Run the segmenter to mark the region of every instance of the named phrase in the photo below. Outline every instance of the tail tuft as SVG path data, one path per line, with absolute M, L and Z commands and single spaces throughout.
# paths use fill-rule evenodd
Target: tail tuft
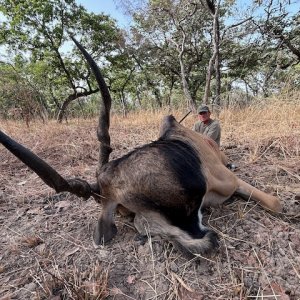
M 176 226 L 170 224 L 163 215 L 157 213 L 151 212 L 147 212 L 147 216 L 143 215 L 136 214 L 135 216 L 134 223 L 136 228 L 141 235 L 146 235 L 148 231 L 150 234 L 156 235 L 155 234 L 159 235 L 164 238 L 171 241 L 177 249 L 181 251 L 187 257 L 191 258 L 198 254 L 202 255 L 204 254 L 208 254 L 219 245 L 218 240 L 218 235 L 213 231 L 209 229 L 202 230 L 203 234 L 201 238 L 197 238 L 193 237 L 187 232 Z
M 190 259 L 194 258 L 197 255 L 206 255 L 211 253 L 214 249 L 218 248 L 219 244 L 218 239 L 218 235 L 214 232 L 212 230 L 208 230 L 202 238 L 195 239 L 188 237 L 190 236 L 185 236 L 181 235 L 176 237 L 173 237 L 172 242 L 175 248 L 184 254 L 184 256 Z

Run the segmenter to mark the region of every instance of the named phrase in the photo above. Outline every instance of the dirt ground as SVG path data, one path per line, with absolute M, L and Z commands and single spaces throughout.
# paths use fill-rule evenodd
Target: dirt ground
M 283 203 L 284 213 L 277 215 L 267 212 L 251 200 L 247 201 L 234 197 L 223 206 L 206 210 L 204 222 L 218 233 L 220 238 L 220 248 L 209 256 L 196 258 L 189 261 L 168 242 L 156 236 L 150 237 L 144 244 L 139 240 L 131 218 L 116 215 L 117 235 L 109 244 L 96 247 L 92 240 L 93 229 L 102 207 L 91 199 L 84 201 L 68 193 L 56 194 L 20 162 L 0 145 L 0 299 L 150 299 L 268 299 L 293 300 L 300 299 L 300 171 L 299 154 L 292 150 L 300 147 L 286 147 L 299 142 L 299 136 L 284 137 L 281 141 L 261 140 L 259 144 L 243 143 L 225 138 L 222 145 L 227 155 L 239 168 L 234 172 L 247 182 L 279 197 Z M 65 177 L 79 176 L 93 183 L 97 162 L 97 141 L 95 137 L 95 121 L 86 121 L 63 125 L 52 124 L 47 125 L 35 124 L 26 130 L 21 123 L 3 123 L 1 127 L 44 159 Z M 116 122 L 110 127 L 113 151 L 111 159 L 116 158 L 137 146 L 155 139 L 158 131 L 157 124 L 135 127 Z

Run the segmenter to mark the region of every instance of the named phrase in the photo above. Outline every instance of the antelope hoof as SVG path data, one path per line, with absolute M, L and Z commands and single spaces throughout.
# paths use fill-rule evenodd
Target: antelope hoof
M 106 222 L 105 221 L 100 219 L 97 224 L 94 231 L 94 236 L 93 236 L 95 244 L 97 245 L 104 244 L 112 239 L 117 233 L 117 228 L 115 224 Z

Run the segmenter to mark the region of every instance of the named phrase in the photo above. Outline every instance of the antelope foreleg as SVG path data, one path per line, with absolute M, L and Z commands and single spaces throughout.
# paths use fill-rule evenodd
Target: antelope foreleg
M 96 225 L 94 232 L 94 241 L 96 245 L 100 245 L 101 243 L 105 243 L 110 240 L 115 236 L 117 232 L 117 228 L 115 224 L 113 219 L 115 210 L 117 205 L 118 204 L 112 201 L 107 201 L 109 202 L 103 203 L 102 213 Z

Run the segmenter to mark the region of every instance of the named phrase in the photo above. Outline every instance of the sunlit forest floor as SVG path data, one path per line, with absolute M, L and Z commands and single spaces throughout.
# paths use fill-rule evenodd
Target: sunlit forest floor
M 218 117 L 222 127 L 222 147 L 231 162 L 237 166 L 235 172 L 239 177 L 257 187 L 280 198 L 284 208 L 283 213 L 276 215 L 265 211 L 251 200 L 247 201 L 234 197 L 223 206 L 206 210 L 204 222 L 220 235 L 220 248 L 209 256 L 189 261 L 173 248 L 169 242 L 153 236 L 144 244 L 135 238 L 137 233 L 130 218 L 116 215 L 117 236 L 106 245 L 97 247 L 92 242 L 93 229 L 102 207 L 91 199 L 84 201 L 67 193 L 57 194 L 49 188 L 33 173 L 0 145 L 0 299 L 219 299 L 300 299 L 300 96 L 293 101 L 274 100 L 271 104 L 257 105 L 242 109 L 229 109 L 220 112 Z M 73 119 L 66 124 L 32 122 L 28 129 L 23 122 L 1 121 L 0 129 L 10 135 L 44 159 L 65 177 L 81 177 L 90 182 L 94 181 L 98 155 L 98 142 L 96 136 L 97 119 Z M 131 113 L 126 118 L 116 115 L 112 116 L 110 131 L 113 151 L 110 159 L 117 158 L 138 146 L 156 139 L 158 134 L 160 120 L 168 111 Z M 197 117 L 190 114 L 182 124 L 191 128 Z M 186 111 L 174 111 L 174 116 L 179 120 L 185 115 Z

